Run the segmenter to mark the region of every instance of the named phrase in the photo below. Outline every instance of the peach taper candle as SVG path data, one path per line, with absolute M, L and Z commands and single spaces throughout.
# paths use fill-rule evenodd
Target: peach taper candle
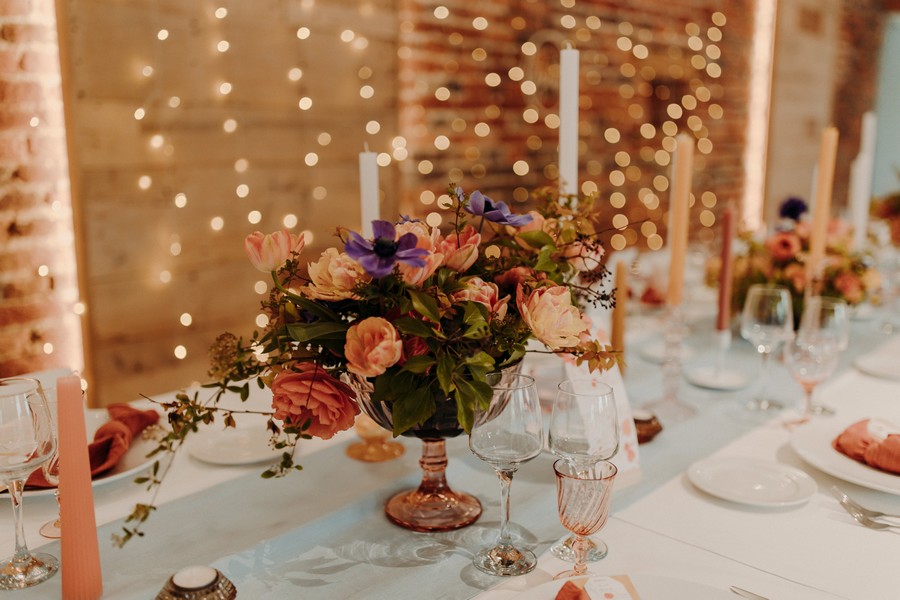
M 692 179 L 694 144 L 693 139 L 685 134 L 679 134 L 676 139 L 672 181 L 670 187 L 670 210 L 669 229 L 667 235 L 670 260 L 667 300 L 669 306 L 678 306 L 682 303 L 685 263 L 688 238 L 690 198 Z
M 57 379 L 58 409 L 58 447 L 60 467 L 59 485 L 60 497 L 61 548 L 62 596 L 67 600 L 96 600 L 102 597 L 102 579 L 96 523 L 80 377 L 73 375 Z
M 838 130 L 831 125 L 822 132 L 817 171 L 816 194 L 814 200 L 812 214 L 812 228 L 810 236 L 810 245 L 808 269 L 808 281 L 818 280 L 823 271 L 828 226 L 830 218 L 831 202 L 835 163 L 838 141 Z M 818 292 L 813 290 L 814 294 Z

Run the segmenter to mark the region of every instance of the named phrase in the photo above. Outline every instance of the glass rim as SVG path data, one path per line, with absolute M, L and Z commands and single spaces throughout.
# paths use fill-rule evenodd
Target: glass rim
M 560 471 L 559 465 L 573 466 L 569 460 L 562 458 L 558 458 L 553 464 L 553 469 L 556 476 L 571 480 L 592 481 L 605 481 L 612 480 L 617 474 L 618 468 L 611 460 L 603 459 L 594 462 L 589 466 L 593 468 L 599 465 L 604 465 L 609 467 L 609 472 L 603 476 L 595 477 L 580 476 L 574 475 Z
M 589 392 L 580 392 L 573 389 L 565 389 L 565 386 L 570 386 L 581 383 L 590 383 L 598 388 L 599 394 L 590 393 L 592 395 L 609 396 L 614 395 L 614 389 L 608 384 L 595 377 L 580 377 L 576 378 L 565 379 L 557 385 L 558 392 L 574 395 L 587 395 Z
M 488 373 L 486 378 L 489 385 L 496 390 L 512 390 L 523 389 L 535 383 L 535 379 L 533 376 L 521 373 L 497 372 L 495 373 Z M 495 384 L 490 380 L 494 377 L 500 378 Z
M 0 379 L 0 396 L 11 396 L 23 394 L 27 394 L 31 392 L 37 392 L 43 397 L 43 388 L 39 380 L 27 377 L 15 376 Z

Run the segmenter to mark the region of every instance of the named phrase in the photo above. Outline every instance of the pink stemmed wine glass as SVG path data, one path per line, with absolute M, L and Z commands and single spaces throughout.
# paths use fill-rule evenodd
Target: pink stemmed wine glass
M 576 540 L 572 546 L 575 556 L 573 569 L 561 572 L 553 577 L 558 579 L 587 574 L 587 555 L 590 545 L 588 537 L 598 532 L 605 524 L 608 517 L 614 479 L 617 472 L 616 466 L 608 461 L 600 461 L 591 465 L 577 465 L 559 458 L 553 465 L 556 478 L 559 516 L 563 526 L 574 534 Z

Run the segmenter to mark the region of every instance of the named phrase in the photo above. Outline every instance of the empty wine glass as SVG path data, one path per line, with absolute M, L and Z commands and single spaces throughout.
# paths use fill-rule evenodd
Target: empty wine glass
M 816 330 L 807 331 L 801 330 L 795 338 L 787 343 L 784 350 L 785 363 L 790 374 L 802 386 L 804 393 L 803 409 L 799 418 L 788 422 L 788 424 L 795 425 L 808 422 L 813 415 L 831 413 L 831 409 L 817 411 L 813 409 L 812 397 L 815 387 L 829 377 L 835 370 L 838 362 L 839 348 L 838 341 L 829 335 L 822 335 Z
M 617 406 L 612 388 L 596 379 L 585 378 L 564 381 L 559 384 L 556 400 L 553 406 L 549 428 L 548 444 L 551 452 L 575 466 L 592 464 L 613 457 L 618 450 L 619 438 Z M 558 558 L 571 562 L 575 560 L 574 544 L 577 538 L 573 535 L 551 547 L 551 553 Z M 588 539 L 587 562 L 601 560 L 608 552 L 608 546 L 601 540 Z
M 15 529 L 15 550 L 11 559 L 0 567 L 0 589 L 21 589 L 41 583 L 59 570 L 59 561 L 47 553 L 31 553 L 26 546 L 22 513 L 22 494 L 25 481 L 32 472 L 48 461 L 55 451 L 56 441 L 52 431 L 50 412 L 37 381 L 23 378 L 0 379 L 0 476 L 7 487 L 12 504 Z
M 766 284 L 754 284 L 749 289 L 744 304 L 741 316 L 741 336 L 755 346 L 761 356 L 760 377 L 760 386 L 756 398 L 747 403 L 747 408 L 756 411 L 779 410 L 783 408 L 782 404 L 768 397 L 766 388 L 771 353 L 783 343 L 793 337 L 793 313 L 791 297 L 788 289 L 782 286 Z
M 508 530 L 510 506 L 510 488 L 513 476 L 519 465 L 538 456 L 542 450 L 543 436 L 540 405 L 534 378 L 518 373 L 502 372 L 489 374 L 486 381 L 492 387 L 492 397 L 487 408 L 476 405 L 473 425 L 469 439 L 469 447 L 474 454 L 494 468 L 500 481 L 501 497 L 500 531 L 496 545 L 482 549 L 475 556 L 473 562 L 476 568 L 488 574 L 505 576 L 525 574 L 534 569 L 537 562 L 535 555 L 530 550 L 516 548 Z
M 834 354 L 835 368 L 840 354 L 849 347 L 850 329 L 849 308 L 844 300 L 832 297 L 812 296 L 805 301 L 798 335 L 809 335 L 813 333 L 819 338 L 820 344 L 827 340 L 831 340 L 836 347 Z M 811 401 L 809 405 L 805 410 L 814 415 L 830 415 L 835 413 L 833 408 Z
M 554 464 L 556 479 L 559 516 L 563 526 L 574 534 L 576 539 L 573 548 L 575 555 L 575 568 L 556 574 L 553 579 L 584 575 L 587 571 L 586 556 L 589 545 L 587 537 L 599 531 L 605 524 L 608 517 L 614 479 L 617 472 L 615 465 L 607 461 L 601 461 L 589 466 L 577 466 L 563 459 L 559 459 Z
M 59 496 L 59 457 L 58 448 L 56 448 L 49 460 L 44 463 L 41 468 L 45 479 L 51 486 L 57 486 L 54 492 L 57 503 L 57 514 L 56 518 L 43 524 L 39 531 L 42 536 L 51 539 L 57 539 L 61 537 L 61 525 L 58 512 Z M 58 411 L 56 385 L 41 385 L 47 403 L 51 421 L 51 425 L 54 438 L 58 440 Z

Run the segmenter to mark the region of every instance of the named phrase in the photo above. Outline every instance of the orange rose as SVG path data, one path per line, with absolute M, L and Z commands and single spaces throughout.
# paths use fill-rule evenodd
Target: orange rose
M 390 322 L 380 317 L 369 317 L 351 326 L 347 332 L 344 352 L 348 362 L 347 369 L 363 377 L 374 377 L 380 375 L 400 360 L 402 351 L 402 342 L 399 334 Z
M 466 287 L 452 294 L 452 299 L 457 302 L 470 301 L 478 302 L 482 304 L 488 309 L 491 319 L 503 319 L 507 312 L 509 296 L 499 297 L 499 293 L 498 286 L 493 283 L 483 281 L 480 277 L 473 277 L 466 282 Z
M 355 417 L 360 411 L 354 400 L 355 394 L 351 388 L 333 377 L 313 363 L 301 363 L 289 371 L 283 371 L 277 374 L 271 384 L 273 395 L 272 405 L 275 411 L 274 417 L 288 424 L 299 425 L 310 422 L 307 434 L 323 439 L 330 439 L 335 433 L 348 429 L 353 425 Z
M 773 259 L 778 262 L 786 262 L 794 259 L 802 248 L 800 239 L 796 234 L 789 232 L 780 232 L 765 240 L 765 246 L 770 253 Z
M 467 225 L 461 232 L 450 234 L 440 242 L 439 250 L 444 256 L 444 265 L 460 273 L 465 272 L 475 261 L 478 257 L 478 247 L 481 242 L 481 236 L 471 225 Z
M 329 248 L 321 254 L 320 259 L 314 263 L 309 263 L 308 270 L 311 283 L 306 289 L 308 295 L 313 298 L 324 300 L 334 300 L 355 298 L 352 291 L 360 282 L 369 282 L 371 278 L 359 263 L 344 253 L 340 253 L 334 248 Z

